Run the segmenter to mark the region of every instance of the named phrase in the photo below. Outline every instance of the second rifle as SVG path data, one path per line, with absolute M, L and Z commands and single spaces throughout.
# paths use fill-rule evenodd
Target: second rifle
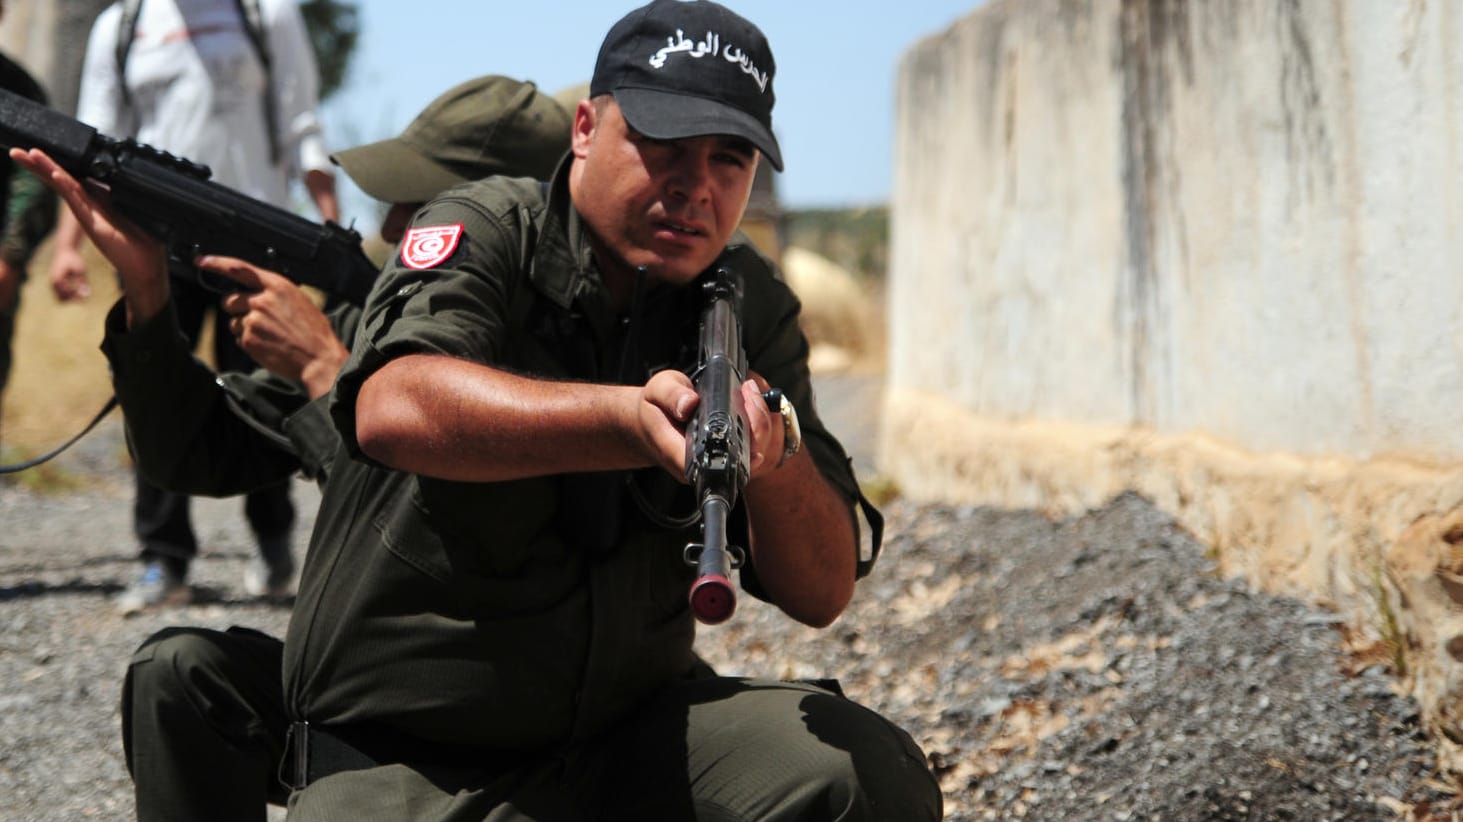
M 364 304 L 379 269 L 364 253 L 359 233 L 332 222 L 320 224 L 212 181 L 209 168 L 130 139 L 116 140 L 77 120 L 11 92 L 0 90 L 0 146 L 42 150 L 77 180 L 98 183 L 109 191 L 111 206 L 166 244 L 175 268 L 202 277 L 190 261 L 200 253 L 235 256 L 357 305 Z M 233 284 L 222 280 L 214 286 L 220 290 L 232 290 Z

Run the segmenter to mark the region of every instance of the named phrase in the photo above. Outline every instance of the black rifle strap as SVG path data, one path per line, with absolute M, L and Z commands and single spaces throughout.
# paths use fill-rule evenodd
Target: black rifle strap
M 273 72 L 272 55 L 268 47 L 267 36 L 263 23 L 259 0 L 235 0 L 236 7 L 245 24 L 246 31 L 264 70 L 265 84 L 263 104 L 270 151 L 271 164 L 277 165 L 280 161 L 280 149 L 277 130 L 277 105 L 273 87 Z
M 141 6 L 141 0 L 125 0 L 121 5 L 119 26 L 115 48 L 115 57 L 118 87 L 124 106 L 131 108 L 132 104 L 131 95 L 126 81 L 125 70 L 128 56 L 135 38 Z
M 235 5 L 244 23 L 245 30 L 263 68 L 266 81 L 263 102 L 271 162 L 276 165 L 280 162 L 280 149 L 277 131 L 277 106 L 273 89 L 272 57 L 268 45 L 258 0 L 235 0 Z M 131 109 L 132 101 L 125 73 L 128 57 L 136 36 L 142 0 L 123 0 L 115 52 L 118 86 L 124 105 Z
M 88 424 L 79 432 L 63 444 L 49 452 L 39 457 L 19 463 L 4 465 L 0 465 L 0 474 L 16 473 L 39 465 L 55 457 L 73 445 L 94 428 L 119 402 L 114 395 L 104 405 Z

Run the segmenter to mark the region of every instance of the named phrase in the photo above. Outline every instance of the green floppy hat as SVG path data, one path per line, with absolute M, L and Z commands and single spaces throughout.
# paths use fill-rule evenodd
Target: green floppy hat
M 494 175 L 529 176 L 547 180 L 570 145 L 571 118 L 566 109 L 550 96 L 539 92 L 534 84 L 492 74 L 461 83 L 435 99 L 396 137 L 340 151 L 330 156 L 364 192 L 386 203 L 423 203 L 453 185 Z

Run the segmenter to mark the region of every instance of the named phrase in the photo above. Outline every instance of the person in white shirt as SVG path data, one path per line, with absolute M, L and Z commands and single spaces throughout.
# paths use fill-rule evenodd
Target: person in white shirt
M 318 69 L 296 0 L 120 0 L 101 12 L 91 29 L 84 62 L 76 117 L 111 137 L 127 137 L 211 168 L 211 179 L 261 200 L 287 208 L 292 179 L 301 177 L 322 218 L 339 220 L 334 177 L 318 113 Z M 156 605 L 184 603 L 192 598 L 186 575 L 199 546 L 191 524 L 188 497 L 160 489 L 138 475 L 133 525 L 142 547 L 143 573 L 117 598 L 118 609 L 127 614 Z M 244 585 L 250 595 L 287 598 L 295 570 L 290 541 L 295 515 L 287 483 L 247 494 L 245 511 L 260 548 L 260 557 L 250 566 Z M 57 240 L 50 271 L 53 290 L 61 302 L 83 299 L 91 293 L 81 252 L 82 229 L 70 211 L 63 211 L 56 232 Z M 196 345 L 208 313 L 219 297 L 175 270 L 172 287 L 182 333 Z M 227 330 L 227 316 L 214 310 L 213 356 L 219 369 L 248 369 L 248 360 Z

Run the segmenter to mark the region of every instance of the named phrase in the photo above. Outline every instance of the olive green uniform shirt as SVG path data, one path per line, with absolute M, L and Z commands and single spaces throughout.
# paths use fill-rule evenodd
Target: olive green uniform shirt
M 323 485 L 340 441 L 328 416 L 325 396 L 311 402 L 303 386 L 262 370 L 219 373 L 193 355 L 170 301 L 157 315 L 129 330 L 124 305 L 120 299 L 107 315 L 102 350 L 109 362 L 114 388 L 125 417 L 129 445 L 142 475 L 157 486 L 182 493 L 228 497 L 282 481 L 298 471 Z M 336 335 L 349 345 L 361 313 L 357 307 L 341 304 L 326 314 Z
M 389 471 L 360 454 L 354 428 L 356 394 L 367 377 L 391 359 L 413 354 L 446 355 L 538 377 L 640 385 L 661 368 L 695 365 L 698 313 L 691 289 L 642 283 L 629 313 L 613 313 L 579 217 L 568 200 L 566 163 L 549 186 L 527 179 L 492 178 L 451 189 L 416 214 L 414 227 L 462 226 L 457 248 L 435 268 L 416 271 L 397 257 L 386 266 L 368 303 L 350 359 L 338 380 L 331 409 L 347 455 L 337 458 L 315 529 L 286 643 L 285 698 L 294 717 L 326 727 L 360 727 L 460 750 L 519 752 L 548 749 L 593 734 L 693 669 L 694 622 L 686 598 L 695 573 L 680 557 L 698 530 L 667 525 L 650 512 L 684 515 L 695 508 L 690 490 L 659 469 L 542 477 L 495 483 L 454 482 Z M 824 475 L 853 504 L 859 496 L 848 458 L 815 413 L 797 298 L 751 247 L 739 244 L 721 258 L 743 278 L 743 341 L 750 367 L 784 390 L 799 411 L 806 447 Z M 743 587 L 759 595 L 751 564 L 741 570 Z

